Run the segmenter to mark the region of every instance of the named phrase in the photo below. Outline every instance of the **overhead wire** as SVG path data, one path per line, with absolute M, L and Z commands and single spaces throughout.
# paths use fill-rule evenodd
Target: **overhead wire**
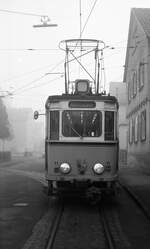
M 56 65 L 52 67 L 50 71 L 39 77 L 40 78 L 35 79 L 32 81 L 26 84 L 25 84 L 19 88 L 13 91 L 12 93 L 14 94 L 14 93 L 19 91 L 20 93 L 20 90 L 23 91 L 25 90 L 22 90 L 29 86 L 36 83 L 45 77 L 49 74 L 61 64 L 62 64 L 63 59 L 62 61 L 61 59 L 61 61 L 59 61 Z M 41 83 L 40 83 L 41 85 L 43 84 Z
M 51 72 L 64 62 L 64 59 L 60 60 L 57 64 L 53 66 L 49 72 Z
M 36 79 L 35 79 L 32 81 L 26 84 L 25 84 L 19 88 L 13 91 L 12 92 L 13 95 L 15 91 L 16 92 L 17 92 L 21 90 L 21 91 L 25 88 L 37 82 L 47 76 L 45 74 L 40 77 Z
M 2 51 L 12 52 L 17 51 L 15 52 L 21 51 L 25 51 L 23 52 L 30 51 L 61 51 L 59 49 L 53 48 L 22 48 L 18 49 L 14 48 L 8 49 L 10 48 L 0 48 L 0 51 L 4 52 Z
M 95 1 L 90 12 L 88 16 L 81 32 L 81 36 L 82 35 L 86 27 L 91 15 L 98 0 L 95 0 Z M 16 11 L 2 10 L 0 8 L 0 11 L 11 13 L 18 14 L 29 15 L 40 16 L 40 17 L 44 15 L 39 15 L 31 13 L 20 12 Z M 34 80 L 20 88 L 19 89 L 19 90 L 23 88 L 27 87 L 32 84 L 36 83 L 36 82 L 41 80 L 41 79 L 45 77 L 45 75 L 44 75 L 40 77 L 39 78 Z M 39 49 L 42 50 L 53 50 L 51 49 Z M 54 66 L 52 70 L 54 70 L 57 66 L 58 65 Z M 31 50 L 32 51 L 36 49 L 27 49 L 29 51 Z
M 61 76 L 58 77 L 53 79 L 49 81 L 45 82 L 41 84 L 41 83 L 35 86 L 30 86 L 32 87 L 26 88 L 21 90 L 21 93 L 35 88 L 42 87 L 55 81 L 63 77 Z M 19 93 L 14 93 L 13 95 L 17 95 Z M 21 94 L 19 94 L 19 95 L 20 95 Z
M 4 81 L 0 83 L 2 83 L 6 82 L 6 83 L 15 80 L 13 79 L 18 79 L 26 76 L 27 75 L 34 73 L 36 73 L 38 71 L 42 71 L 42 70 L 47 68 L 51 66 L 49 65 L 41 67 L 35 69 L 31 71 L 26 72 L 19 75 L 17 75 L 13 77 L 3 80 Z
M 95 0 L 95 1 L 87 18 L 83 27 L 83 30 L 81 26 L 82 24 L 82 20 L 81 19 L 82 15 L 81 10 L 81 0 L 80 1 L 80 7 L 79 5 L 80 11 L 80 34 L 79 39 L 81 39 L 83 33 L 88 22 L 93 11 L 97 1 L 99 0 Z M 75 46 L 74 51 L 76 50 L 77 46 L 79 41 L 78 40 Z
M 81 36 L 82 26 L 82 15 L 81 8 L 82 10 L 81 0 L 80 1 L 80 7 L 79 5 L 80 11 L 80 39 L 82 35 Z
M 81 29 L 81 33 L 80 35 L 81 37 L 83 33 L 89 20 L 91 15 L 98 0 L 95 0 L 95 1 L 88 16 L 86 20 L 82 30 Z
M 43 78 L 47 75 L 49 74 L 60 65 L 61 65 L 64 60 L 60 60 L 56 65 L 51 68 L 52 69 L 40 77 L 30 82 L 15 90 L 15 92 L 18 91 L 22 90 L 27 87 L 37 82 Z M 106 58 L 110 57 L 120 52 L 118 50 L 117 52 L 111 55 L 103 57 L 103 59 Z M 38 68 L 37 70 L 33 70 L 33 71 L 27 73 L 27 74 L 29 73 L 29 74 L 35 72 L 39 70 Z M 26 76 L 26 73 L 22 75 L 22 76 L 18 76 L 18 78 L 24 76 L 25 74 Z M 46 68 L 44 67 L 40 69 Z M 105 77 L 106 79 L 106 76 Z
M 41 85 L 41 84 L 34 86 L 31 87 L 24 90 L 25 91 L 26 91 L 36 88 L 41 87 L 45 87 L 45 85 L 47 85 L 53 82 L 62 78 L 64 76 L 60 76 L 58 77 L 57 77 L 49 81 L 45 82 Z
M 47 15 L 45 15 L 41 14 L 43 15 L 32 13 L 23 12 L 19 11 L 15 11 L 3 9 L 0 9 L 0 12 L 3 12 L 11 14 L 16 14 L 23 15 L 34 16 L 41 17 L 46 16 L 47 18 Z

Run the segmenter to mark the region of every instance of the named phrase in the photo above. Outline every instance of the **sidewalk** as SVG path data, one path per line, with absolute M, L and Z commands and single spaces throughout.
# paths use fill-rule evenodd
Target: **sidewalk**
M 13 157 L 15 158 L 10 159 L 12 160 L 4 161 L 0 161 L 0 169 L 2 167 L 15 165 L 23 162 L 24 161 L 23 158 L 18 158 L 20 159 Z
M 14 166 L 10 168 L 16 167 L 20 168 L 19 167 L 23 166 L 23 163 L 20 163 L 21 157 L 17 162 L 14 160 L 7 162 L 0 163 L 0 232 L 0 249 L 18 249 L 22 248 L 26 241 L 30 236 L 35 225 L 47 211 L 48 207 L 48 200 L 47 196 L 43 193 L 42 186 L 39 182 L 34 180 L 26 175 L 15 173 L 15 170 L 8 170 L 10 165 Z M 36 168 L 34 166 L 35 170 L 36 172 Z
M 36 171 L 42 171 L 43 173 L 44 169 L 44 158 L 40 157 L 35 157 L 33 156 L 29 157 L 19 156 L 21 157 L 15 156 L 14 156 L 10 159 L 12 160 L 4 161 L 0 161 L 0 168 L 6 167 L 13 166 L 13 168 L 20 169 L 31 170 L 31 165 L 36 164 L 36 168 L 35 166 Z
M 138 169 L 135 167 L 131 167 L 125 166 L 127 167 L 120 168 L 119 171 L 119 179 L 128 186 L 133 189 L 133 190 L 139 197 L 143 202 L 147 208 L 148 209 L 150 209 L 150 174 L 145 173 L 142 169 Z

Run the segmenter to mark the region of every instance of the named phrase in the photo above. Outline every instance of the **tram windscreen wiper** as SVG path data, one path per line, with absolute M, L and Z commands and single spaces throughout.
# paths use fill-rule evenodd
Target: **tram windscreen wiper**
M 83 136 L 81 134 L 80 135 L 76 129 L 75 129 L 70 125 L 71 128 L 82 140 Z

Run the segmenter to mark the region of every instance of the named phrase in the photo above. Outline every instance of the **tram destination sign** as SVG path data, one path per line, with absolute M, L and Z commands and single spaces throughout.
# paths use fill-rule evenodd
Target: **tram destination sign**
M 93 101 L 70 101 L 69 103 L 69 107 L 72 108 L 95 108 L 96 107 L 96 103 Z

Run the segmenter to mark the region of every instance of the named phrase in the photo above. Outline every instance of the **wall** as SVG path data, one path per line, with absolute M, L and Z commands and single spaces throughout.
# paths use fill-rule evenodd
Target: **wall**
M 119 145 L 120 149 L 125 150 L 127 150 L 127 121 L 126 117 L 127 99 L 126 88 L 126 84 L 121 82 L 110 82 L 110 86 L 109 91 L 111 95 L 116 96 L 117 100 L 118 98 L 119 106 Z
M 127 52 L 127 56 L 125 68 L 125 76 L 128 88 L 128 102 L 127 113 L 128 123 L 130 126 L 133 121 L 133 128 L 128 130 L 130 141 L 128 139 L 128 165 L 130 166 L 139 167 L 145 169 L 150 169 L 149 165 L 150 161 L 150 157 L 149 153 L 150 149 L 150 105 L 149 101 L 150 97 L 150 62 L 149 57 L 150 51 L 149 40 L 147 36 L 133 11 L 131 14 L 128 42 Z M 145 140 L 141 140 L 141 113 L 146 109 L 146 136 Z M 141 77 L 140 70 L 141 64 L 143 67 L 143 85 L 141 88 Z M 138 125 L 138 141 L 135 141 L 135 131 L 137 128 Z M 137 116 L 139 120 L 137 127 L 135 124 L 135 120 Z M 134 82 L 134 76 L 137 79 Z

